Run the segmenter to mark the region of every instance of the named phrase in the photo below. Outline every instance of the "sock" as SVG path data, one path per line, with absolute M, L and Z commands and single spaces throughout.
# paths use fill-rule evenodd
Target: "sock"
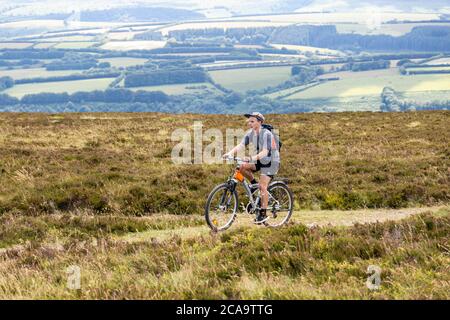
M 253 180 L 252 179 L 251 184 L 256 184 L 257 182 L 257 181 L 254 177 Z
M 261 207 L 260 211 L 260 215 L 265 216 L 266 214 L 266 210 L 268 209 L 262 209 Z

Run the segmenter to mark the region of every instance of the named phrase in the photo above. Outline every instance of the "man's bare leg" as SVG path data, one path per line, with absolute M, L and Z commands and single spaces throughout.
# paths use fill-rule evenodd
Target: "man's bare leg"
M 250 181 L 252 181 L 254 178 L 253 171 L 257 170 L 255 164 L 249 163 L 243 163 L 242 165 L 241 163 L 240 169 L 241 173 Z
M 269 176 L 265 175 L 261 175 L 259 185 L 261 197 L 261 209 L 267 209 L 268 203 L 268 193 L 267 189 L 271 179 Z

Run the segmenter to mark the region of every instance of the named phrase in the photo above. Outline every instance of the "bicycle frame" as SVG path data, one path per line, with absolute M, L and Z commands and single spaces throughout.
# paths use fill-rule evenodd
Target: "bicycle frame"
M 213 231 L 222 231 L 229 228 L 239 213 L 239 207 L 243 208 L 243 211 L 250 215 L 260 213 L 261 200 L 261 194 L 258 188 L 259 184 L 252 184 L 247 181 L 240 170 L 243 162 L 248 162 L 241 159 L 228 157 L 227 160 L 232 160 L 237 163 L 232 173 L 225 182 L 218 185 L 211 191 L 208 197 L 205 208 L 205 214 L 206 222 Z M 271 212 L 272 216 L 268 218 L 276 219 L 280 212 L 286 211 L 286 216 L 280 220 L 273 220 L 275 223 L 263 221 L 265 226 L 272 227 L 278 227 L 285 224 L 289 219 L 292 213 L 292 193 L 287 186 L 288 180 L 284 178 L 271 181 L 268 190 L 268 196 L 269 200 L 267 212 Z M 243 183 L 242 184 L 249 202 L 240 202 L 236 188 L 239 183 Z M 281 188 L 288 196 L 287 201 L 281 204 L 276 192 L 272 194 L 270 190 L 279 190 L 281 184 Z M 225 224 L 218 224 L 217 218 L 223 214 L 221 213 L 225 213 Z M 289 205 L 286 209 L 282 209 L 285 203 Z M 231 208 L 232 212 L 226 212 Z M 215 198 L 216 194 L 220 198 Z M 230 205 L 233 200 L 233 206 Z M 219 199 L 219 203 L 215 202 Z
M 257 187 L 260 185 L 258 184 L 252 184 L 248 183 L 246 179 L 244 177 L 242 181 L 239 181 L 236 177 L 237 172 L 240 168 L 240 164 L 244 162 L 242 159 L 238 158 L 229 158 L 229 160 L 233 160 L 237 162 L 238 164 L 235 169 L 233 174 L 229 177 L 228 182 L 233 184 L 232 189 L 233 190 L 235 190 L 236 186 L 241 182 L 243 186 L 250 203 L 252 206 L 252 208 L 256 208 L 259 197 L 260 198 L 259 192 L 258 190 L 258 195 L 256 198 L 253 196 L 255 194 L 251 192 L 251 188 Z M 275 200 L 269 191 L 268 194 L 269 200 L 273 199 L 278 202 L 276 199 Z M 275 181 L 271 181 L 271 183 L 269 184 L 271 184 Z M 230 198 L 228 201 L 232 200 Z M 221 199 L 224 200 L 226 199 Z M 227 205 L 229 204 L 228 202 Z

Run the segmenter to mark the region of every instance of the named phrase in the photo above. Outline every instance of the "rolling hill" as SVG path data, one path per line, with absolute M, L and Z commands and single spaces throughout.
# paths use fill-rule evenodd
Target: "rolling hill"
M 79 12 L 94 13 L 99 10 L 114 10 L 109 13 L 110 18 L 114 18 L 114 11 L 123 10 L 122 15 L 133 15 L 130 10 L 140 7 L 164 7 L 167 12 L 167 8 L 186 10 L 191 10 L 211 18 L 228 17 L 235 15 L 264 14 L 294 12 L 339 12 L 362 11 L 398 12 L 431 12 L 450 13 L 450 7 L 447 0 L 436 0 L 424 2 L 417 0 L 410 1 L 404 0 L 389 1 L 385 0 L 364 1 L 354 0 L 342 0 L 338 1 L 324 0 L 270 0 L 262 2 L 253 0 L 245 1 L 230 0 L 225 2 L 220 0 L 191 0 L 183 1 L 179 0 L 163 1 L 152 0 L 138 1 L 115 0 L 111 1 L 76 1 L 59 1 L 57 5 L 52 1 L 23 0 L 14 5 L 4 4 L 0 6 L 1 14 L 7 17 L 30 16 L 38 16 L 57 17 L 62 14 L 69 14 L 75 11 Z

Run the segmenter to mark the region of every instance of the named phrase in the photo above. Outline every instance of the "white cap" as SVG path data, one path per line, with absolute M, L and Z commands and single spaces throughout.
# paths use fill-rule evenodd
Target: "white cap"
M 253 112 L 250 114 L 245 114 L 244 116 L 248 118 L 250 117 L 254 117 L 261 121 L 262 122 L 264 122 L 265 118 L 264 117 L 261 113 L 257 112 Z

